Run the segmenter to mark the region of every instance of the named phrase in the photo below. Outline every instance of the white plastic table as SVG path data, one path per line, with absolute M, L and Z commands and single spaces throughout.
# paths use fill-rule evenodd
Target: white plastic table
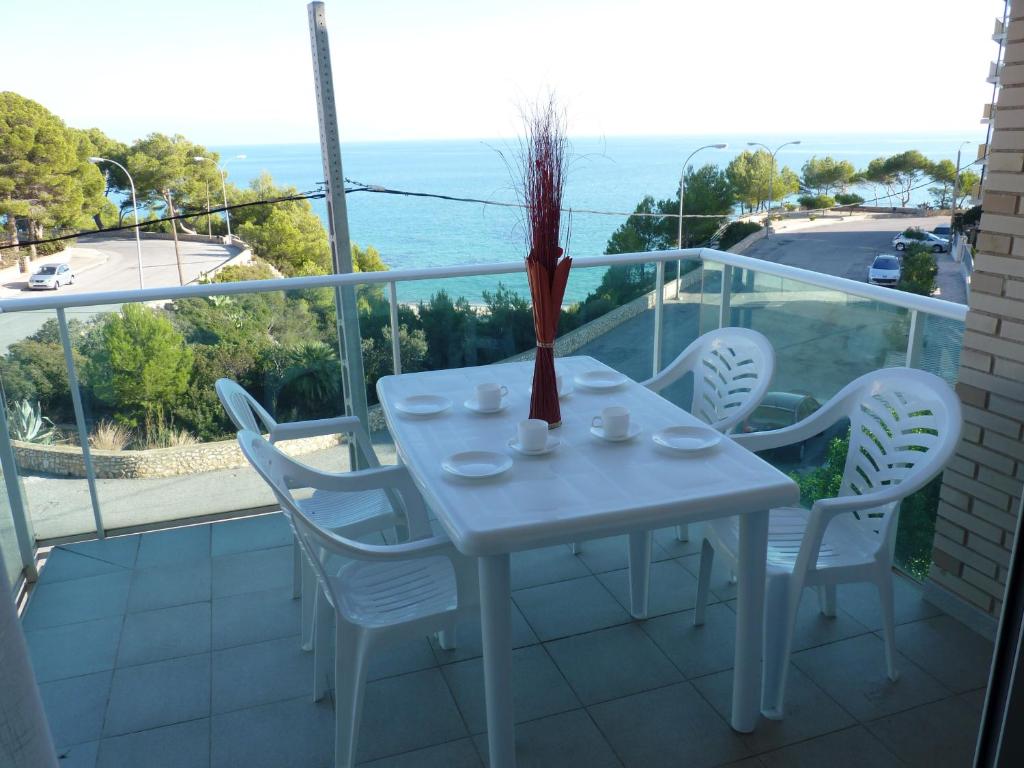
M 723 516 L 740 515 L 740 536 L 732 728 L 742 732 L 753 731 L 759 715 L 765 567 L 769 508 L 799 503 L 799 489 L 789 477 L 728 439 L 707 454 L 683 455 L 655 445 L 650 436 L 661 427 L 700 424 L 695 417 L 631 380 L 615 391 L 595 392 L 578 387 L 561 401 L 562 426 L 554 432 L 563 442 L 552 454 L 536 457 L 522 456 L 506 445 L 528 413 L 533 361 L 382 377 L 376 388 L 399 455 L 458 550 L 478 559 L 490 766 L 498 768 L 515 765 L 511 669 L 510 553 L 598 537 L 629 533 L 632 614 L 642 617 L 646 612 L 651 530 Z M 469 481 L 449 475 L 440 466 L 446 455 L 465 450 L 505 451 L 515 460 L 511 469 L 496 478 Z M 591 420 L 605 405 L 625 405 L 643 431 L 631 441 L 611 444 L 590 434 Z M 495 382 L 509 386 L 508 407 L 498 414 L 481 415 L 463 406 L 482 382 Z M 395 409 L 395 401 L 418 394 L 440 394 L 453 400 L 452 409 L 431 417 L 410 417 Z M 608 367 L 590 357 L 558 358 L 555 369 L 571 380 L 576 373 Z

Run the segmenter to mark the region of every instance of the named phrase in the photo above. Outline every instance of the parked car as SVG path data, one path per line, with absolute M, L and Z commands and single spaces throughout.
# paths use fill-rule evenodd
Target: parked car
M 909 229 L 900 233 L 893 238 L 892 243 L 893 247 L 897 250 L 904 250 L 907 246 L 912 244 L 921 243 L 927 246 L 935 253 L 949 251 L 949 240 L 931 233 L 916 229 Z
M 75 276 L 68 263 L 49 263 L 41 266 L 29 279 L 28 288 L 32 290 L 57 290 L 63 285 L 69 285 L 74 283 Z
M 899 257 L 891 254 L 878 254 L 868 269 L 868 282 L 873 284 L 893 287 L 897 285 L 901 277 L 901 263 Z
M 932 233 L 933 234 L 946 239 L 950 238 L 952 233 L 950 225 L 940 225 L 933 228 Z
M 754 432 L 774 430 L 790 426 L 806 418 L 819 409 L 822 405 L 808 393 L 775 391 L 766 393 L 760 404 L 742 425 L 743 432 Z M 797 447 L 796 460 L 803 463 L 807 443 L 816 438 L 812 437 L 796 445 L 787 446 L 776 451 L 790 452 Z

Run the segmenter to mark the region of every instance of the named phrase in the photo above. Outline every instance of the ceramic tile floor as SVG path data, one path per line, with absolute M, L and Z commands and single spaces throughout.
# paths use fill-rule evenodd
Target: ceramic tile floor
M 780 766 L 964 766 L 970 763 L 992 645 L 923 601 L 915 584 L 897 579 L 899 682 L 887 682 L 874 593 L 867 585 L 840 588 L 838 617 L 822 618 L 810 593 L 802 605 L 785 721 L 762 720 L 754 734 L 739 735 L 729 728 L 734 592 L 725 572 L 715 572 L 706 626 L 692 627 L 697 561 L 695 543 L 679 543 L 668 530 L 656 535 L 651 619 L 632 621 L 626 610 L 625 540 L 586 541 L 579 556 L 560 546 L 514 557 L 515 698 L 519 766 L 637 766 L 776 768 Z M 63 546 L 52 551 L 22 621 L 63 768 L 328 767 L 332 759 L 333 713 L 330 700 L 315 705 L 310 698 L 312 655 L 299 650 L 299 602 L 291 599 L 291 534 L 279 514 Z M 471 620 L 459 629 L 459 648 L 445 652 L 429 637 L 377 655 L 370 671 L 358 753 L 360 763 L 377 767 L 478 766 L 487 758 L 479 630 Z

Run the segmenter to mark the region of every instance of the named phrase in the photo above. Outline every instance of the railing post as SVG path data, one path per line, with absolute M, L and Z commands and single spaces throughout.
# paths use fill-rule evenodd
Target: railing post
M 95 523 L 97 535 L 101 539 L 105 537 L 96 484 L 95 470 L 92 462 L 88 431 L 85 420 L 80 391 L 65 312 L 63 308 L 57 308 L 56 311 L 60 337 L 64 353 L 75 418 Z
M 388 282 L 389 292 L 390 325 L 392 341 L 392 353 L 394 374 L 398 375 L 402 373 L 401 359 L 400 354 L 401 350 L 400 345 L 397 290 L 395 281 Z
M 727 327 L 731 325 L 731 287 L 733 272 L 732 266 L 723 264 L 722 274 L 721 295 L 719 318 L 719 328 Z
M 922 363 L 924 334 L 924 327 L 926 323 L 926 319 L 921 316 L 918 310 L 909 310 L 910 316 L 910 322 L 906 352 L 905 361 L 905 367 L 917 367 Z
M 653 375 L 657 375 L 661 371 L 662 349 L 662 338 L 664 306 L 665 261 L 657 261 L 656 268 L 655 311 L 653 341 L 653 354 L 652 359 Z
M 16 454 L 11 441 L 7 418 L 7 404 L 5 395 L 0 387 L 0 460 L 10 506 L 13 525 L 25 578 L 29 581 L 35 581 L 38 577 L 34 554 L 34 536 L 27 510 L 17 467 Z

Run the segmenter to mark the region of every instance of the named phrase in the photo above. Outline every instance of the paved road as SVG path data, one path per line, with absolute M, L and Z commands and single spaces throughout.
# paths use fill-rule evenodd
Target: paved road
M 136 244 L 133 237 L 113 237 L 109 235 L 86 235 L 78 238 L 78 245 L 84 249 L 100 252 L 105 259 L 89 259 L 84 269 L 78 269 L 73 255 L 70 261 L 77 271 L 75 284 L 60 289 L 62 293 L 77 293 L 134 289 L 139 287 Z M 143 238 L 142 245 L 144 283 L 147 288 L 179 285 L 179 281 L 173 241 Z M 216 268 L 238 253 L 240 249 L 219 244 L 181 241 L 180 245 L 185 283 L 194 282 L 204 273 Z M 0 293 L 5 298 L 15 298 L 31 295 L 27 288 L 27 276 L 5 274 Z M 56 254 L 51 261 L 64 261 L 60 254 Z M 51 259 L 40 259 L 32 265 L 37 266 Z
M 896 253 L 891 244 L 892 236 L 909 227 L 920 227 L 927 230 L 949 222 L 939 217 L 886 217 L 832 221 L 821 225 L 789 232 L 781 231 L 754 244 L 744 255 L 866 283 L 867 269 L 877 253 Z M 948 253 L 936 254 L 940 270 L 938 281 L 940 298 L 966 304 L 966 295 L 958 264 L 954 263 Z
M 76 283 L 60 288 L 60 295 L 138 289 L 138 260 L 134 236 L 84 235 L 78 238 L 78 246 L 50 259 L 40 259 L 33 263 L 33 268 L 49 261 L 70 261 L 76 273 Z M 143 238 L 142 244 L 144 281 L 147 288 L 179 285 L 179 281 L 173 241 Z M 202 274 L 218 267 L 240 251 L 239 247 L 208 243 L 180 241 L 185 283 L 197 281 Z M 0 354 L 13 343 L 35 332 L 46 320 L 54 317 L 54 311 L 46 311 L 6 314 L 0 318 Z M 0 270 L 0 297 L 13 299 L 48 294 L 27 290 L 27 277 L 12 269 Z M 102 311 L 117 310 L 118 304 L 103 308 L 87 308 L 67 310 L 69 319 L 87 319 Z

